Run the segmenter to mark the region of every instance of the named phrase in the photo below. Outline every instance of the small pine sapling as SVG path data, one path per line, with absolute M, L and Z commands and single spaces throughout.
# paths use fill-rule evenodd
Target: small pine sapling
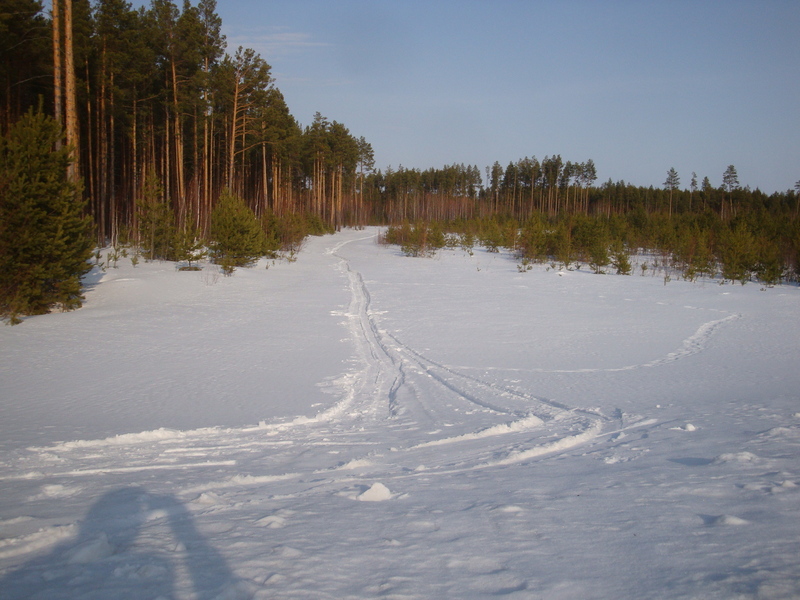
M 520 262 L 517 266 L 518 272 L 522 273 L 524 272 L 531 271 L 533 268 L 532 262 L 528 257 L 523 257 Z
M 616 269 L 616 273 L 622 275 L 630 275 L 632 268 L 629 257 L 629 255 L 621 241 L 616 241 L 612 247 L 611 265 Z
M 117 269 L 117 263 L 121 256 L 119 249 L 115 245 L 108 253 L 107 259 L 111 267 Z
M 590 251 L 589 265 L 595 274 L 605 274 L 603 267 L 609 264 L 610 260 L 607 247 L 605 243 L 599 242 L 593 245 Z
M 206 255 L 206 251 L 203 242 L 195 228 L 187 227 L 176 231 L 173 240 L 173 249 L 176 261 L 185 262 L 189 265 L 182 265 L 178 270 L 185 271 L 199 271 L 200 269 L 197 265 L 193 264 L 203 259 Z
M 475 236 L 470 230 L 460 236 L 461 243 L 461 247 L 463 251 L 467 252 L 469 256 L 473 256 L 473 250 L 475 243 Z

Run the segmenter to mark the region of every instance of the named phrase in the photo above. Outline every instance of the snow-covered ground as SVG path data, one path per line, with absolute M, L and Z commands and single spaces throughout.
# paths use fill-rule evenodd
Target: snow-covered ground
M 0 598 L 188 599 L 527 598 L 559 599 L 660 598 L 800 598 L 800 291 L 794 286 L 725 285 L 559 271 L 540 266 L 521 274 L 510 255 L 445 250 L 432 259 L 411 259 L 375 242 L 376 228 L 310 239 L 295 263 L 268 263 L 221 278 L 210 265 L 201 272 L 177 272 L 171 263 L 119 264 L 119 268 L 90 273 L 86 305 L 80 311 L 29 318 L 20 327 L 0 327 Z

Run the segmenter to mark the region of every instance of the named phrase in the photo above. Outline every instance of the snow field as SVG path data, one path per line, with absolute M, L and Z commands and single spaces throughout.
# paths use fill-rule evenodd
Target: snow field
M 0 429 L 0 593 L 3 598 L 487 598 L 789 598 L 799 596 L 800 375 L 797 370 L 800 299 L 797 289 L 682 282 L 548 270 L 545 265 L 523 274 L 505 254 L 443 252 L 433 259 L 410 259 L 374 243 L 374 228 L 310 239 L 296 264 L 237 271 L 232 278 L 173 272 L 168 264 L 151 263 L 98 273 L 81 311 L 28 319 L 22 326 L 0 330 Z

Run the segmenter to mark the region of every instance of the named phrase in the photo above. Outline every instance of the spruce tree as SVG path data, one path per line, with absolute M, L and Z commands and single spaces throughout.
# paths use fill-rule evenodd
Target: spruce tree
M 68 180 L 67 171 L 70 161 L 70 147 L 55 148 L 62 135 L 61 127 L 50 117 L 30 109 L 0 141 L 0 315 L 9 319 L 12 324 L 18 323 L 21 315 L 47 314 L 55 305 L 67 311 L 82 305 L 81 278 L 91 267 L 88 263 L 92 250 L 90 218 L 85 215 L 80 186 Z

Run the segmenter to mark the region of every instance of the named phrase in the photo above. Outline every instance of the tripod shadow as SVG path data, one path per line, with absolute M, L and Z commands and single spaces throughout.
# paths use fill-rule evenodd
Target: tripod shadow
M 194 599 L 211 600 L 222 595 L 233 598 L 248 597 L 245 583 L 236 577 L 222 556 L 197 529 L 186 507 L 172 495 L 151 494 L 139 486 L 129 486 L 107 493 L 94 503 L 81 523 L 77 539 L 61 543 L 46 556 L 34 559 L 0 579 L 0 600 L 13 600 L 28 598 L 105 598 L 125 599 L 158 598 L 163 600 L 174 598 L 176 590 L 194 592 Z

